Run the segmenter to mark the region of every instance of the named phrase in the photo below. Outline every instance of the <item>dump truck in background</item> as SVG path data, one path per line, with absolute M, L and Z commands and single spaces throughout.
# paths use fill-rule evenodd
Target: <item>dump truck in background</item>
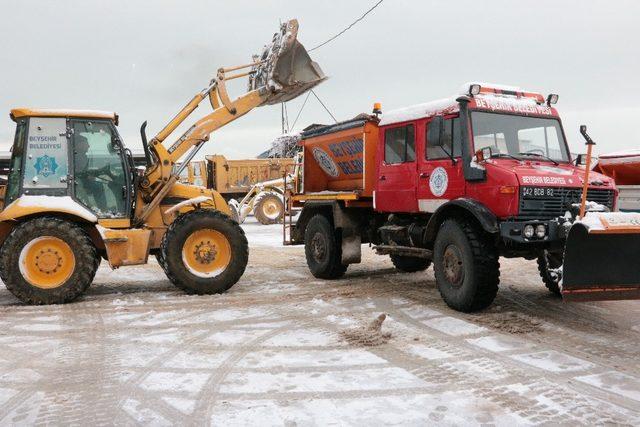
M 281 221 L 284 215 L 284 175 L 293 173 L 294 166 L 294 158 L 268 158 L 231 160 L 221 155 L 211 155 L 206 157 L 204 161 L 192 161 L 181 172 L 180 181 L 193 185 L 204 186 L 221 194 L 229 204 L 234 217 L 241 224 L 248 214 L 252 213 L 261 224 L 273 224 Z
M 598 160 L 595 164 L 593 170 L 610 177 L 614 179 L 619 192 L 618 210 L 624 212 L 640 212 L 640 150 L 636 149 L 635 150 L 619 151 L 600 155 Z
M 304 244 L 308 267 L 315 278 L 339 279 L 351 264 L 361 262 L 361 243 L 371 243 L 378 254 L 389 255 L 397 270 L 409 272 L 423 271 L 433 263 L 437 286 L 445 302 L 456 310 L 470 312 L 490 306 L 498 290 L 501 256 L 537 259 L 541 279 L 549 290 L 569 301 L 640 298 L 640 265 L 634 261 L 640 251 L 640 217 L 616 213 L 617 190 L 612 179 L 594 172 L 586 178 L 586 170 L 573 164 L 557 110 L 553 106 L 559 97 L 522 91 L 517 88 L 492 85 L 468 84 L 454 97 L 385 113 L 379 119 L 380 105 L 374 106 L 374 115 L 362 115 L 347 121 L 302 132 L 303 158 L 302 172 L 286 203 L 303 209 L 296 223 L 285 219 L 284 232 L 285 244 Z

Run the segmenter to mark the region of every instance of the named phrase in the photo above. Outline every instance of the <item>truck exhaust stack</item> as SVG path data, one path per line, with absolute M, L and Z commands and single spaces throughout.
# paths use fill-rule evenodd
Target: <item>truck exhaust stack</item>
M 249 90 L 265 89 L 270 93 L 263 105 L 271 105 L 291 100 L 311 89 L 327 78 L 317 63 L 312 60 L 303 45 L 297 41 L 298 25 L 297 20 L 293 19 L 281 25 L 280 31 L 274 34 L 272 42 L 264 48 L 261 55 L 253 57 L 256 64 L 252 68 L 249 80 Z

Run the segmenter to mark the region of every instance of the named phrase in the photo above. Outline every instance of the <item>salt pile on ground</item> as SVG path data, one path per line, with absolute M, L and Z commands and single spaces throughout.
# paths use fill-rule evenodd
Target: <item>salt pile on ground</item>
M 375 347 L 387 343 L 391 337 L 391 332 L 382 332 L 382 324 L 386 318 L 386 314 L 382 313 L 369 324 L 367 326 L 363 326 L 346 330 L 341 332 L 341 336 L 350 344 L 356 346 Z

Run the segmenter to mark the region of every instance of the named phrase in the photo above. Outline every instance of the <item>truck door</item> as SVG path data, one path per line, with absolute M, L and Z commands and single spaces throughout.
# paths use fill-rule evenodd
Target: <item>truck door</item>
M 429 128 L 434 122 L 433 118 L 427 122 L 421 133 L 421 141 L 419 153 L 417 180 L 417 191 L 418 207 L 421 212 L 432 213 L 439 207 L 448 201 L 464 196 L 465 182 L 463 173 L 461 153 L 461 135 L 459 117 L 450 117 L 443 120 L 442 144 L 436 144 L 433 137 L 429 141 Z M 455 158 L 455 164 L 451 157 Z
M 376 190 L 374 199 L 375 209 L 384 212 L 415 212 L 417 208 L 415 193 L 416 156 L 415 147 L 415 123 L 386 127 L 378 146 L 378 152 L 382 154 L 379 161 Z

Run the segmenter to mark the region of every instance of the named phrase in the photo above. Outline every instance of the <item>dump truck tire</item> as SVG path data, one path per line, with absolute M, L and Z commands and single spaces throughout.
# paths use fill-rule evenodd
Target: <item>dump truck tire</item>
M 188 293 L 197 294 L 212 294 L 225 292 L 235 284 L 244 273 L 248 260 L 248 244 L 243 230 L 236 222 L 221 212 L 205 209 L 198 209 L 179 216 L 168 228 L 161 243 L 161 255 L 158 259 L 171 282 Z
M 440 294 L 449 307 L 462 312 L 472 312 L 486 308 L 492 303 L 498 291 L 499 277 L 499 269 L 498 252 L 494 245 L 482 232 L 479 228 L 464 220 L 446 220 L 441 226 L 436 237 L 434 248 L 434 270 L 437 284 Z
M 563 263 L 562 255 L 550 253 L 547 250 L 537 258 L 538 269 L 543 282 L 548 290 L 555 295 L 561 296 L 561 292 L 559 284 L 561 276 L 557 274 L 553 274 L 551 270 L 560 268 Z
M 0 249 L 0 277 L 9 291 L 24 303 L 31 304 L 59 304 L 73 301 L 83 293 L 91 284 L 100 262 L 96 249 L 86 232 L 73 222 L 54 217 L 41 217 L 19 224 L 9 235 Z
M 256 196 L 254 211 L 254 216 L 261 224 L 266 225 L 275 224 L 281 222 L 284 214 L 284 204 L 281 197 L 274 193 L 265 192 Z
M 396 269 L 405 272 L 414 272 L 423 271 L 427 269 L 431 264 L 431 260 L 426 259 L 422 258 L 403 256 L 397 255 L 390 255 L 391 260 Z
M 317 278 L 330 280 L 342 277 L 347 270 L 348 266 L 341 264 L 342 255 L 341 244 L 339 237 L 327 218 L 321 214 L 317 214 L 309 220 L 305 230 L 305 253 L 308 267 L 313 276 Z

